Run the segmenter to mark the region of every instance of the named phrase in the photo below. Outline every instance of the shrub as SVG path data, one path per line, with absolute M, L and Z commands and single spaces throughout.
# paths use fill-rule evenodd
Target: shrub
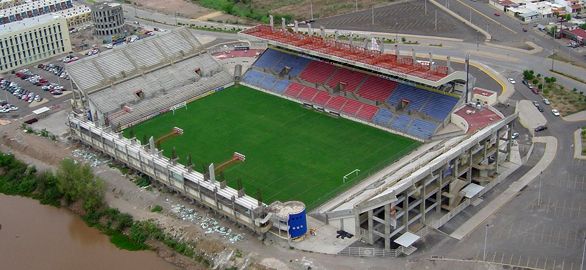
M 158 205 L 156 205 L 151 208 L 151 212 L 161 212 L 163 210 L 162 206 Z

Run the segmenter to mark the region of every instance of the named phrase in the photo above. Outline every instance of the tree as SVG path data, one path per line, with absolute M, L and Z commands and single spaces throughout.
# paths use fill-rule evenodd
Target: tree
M 543 88 L 543 84 L 539 84 L 538 87 L 538 89 L 542 90 Z
M 533 80 L 534 78 L 534 74 L 533 70 L 525 70 L 524 69 L 523 74 L 524 79 L 530 81 L 528 80 Z
M 537 79 L 533 79 L 532 83 L 534 84 L 534 85 L 539 83 L 539 80 Z
M 571 14 L 566 14 L 564 18 L 566 21 L 570 21 L 572 18 Z
M 586 23 L 585 23 L 581 25 L 580 24 L 580 28 L 586 30 Z
M 554 83 L 558 80 L 554 77 L 550 77 L 550 82 L 552 83 Z
M 62 193 L 67 201 L 71 203 L 79 200 L 83 200 L 83 206 L 86 211 L 93 211 L 102 207 L 104 202 L 104 192 L 105 186 L 102 180 L 95 176 L 91 170 L 91 167 L 87 164 L 77 164 L 71 159 L 64 159 L 61 163 L 56 174 L 58 191 Z

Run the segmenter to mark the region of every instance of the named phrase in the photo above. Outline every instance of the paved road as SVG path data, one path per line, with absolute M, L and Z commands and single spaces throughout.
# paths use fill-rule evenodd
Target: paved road
M 539 31 L 533 27 L 536 22 L 525 24 L 518 20 L 509 16 L 489 5 L 487 0 L 469 1 L 471 0 L 438 0 L 438 2 L 446 6 L 464 18 L 471 20 L 472 23 L 488 31 L 492 36 L 492 42 L 507 45 L 518 46 L 527 41 L 531 41 L 545 48 L 544 55 L 550 55 L 554 49 L 567 58 L 586 63 L 586 55 L 574 49 L 570 49 L 564 48 L 560 40 L 555 41 L 550 37 Z M 495 12 L 501 16 L 494 16 Z M 523 32 L 524 28 L 528 32 Z

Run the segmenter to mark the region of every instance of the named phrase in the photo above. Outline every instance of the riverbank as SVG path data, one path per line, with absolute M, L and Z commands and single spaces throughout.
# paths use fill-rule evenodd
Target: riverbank
M 181 242 L 162 230 L 154 220 L 134 221 L 133 217 L 114 208 L 108 207 L 104 200 L 105 183 L 95 176 L 88 164 L 79 164 L 70 159 L 64 159 L 60 164 L 55 173 L 50 171 L 37 172 L 34 166 L 30 166 L 16 159 L 12 154 L 0 154 L 0 193 L 28 197 L 37 200 L 43 204 L 65 208 L 76 214 L 84 220 L 88 226 L 94 227 L 109 237 L 111 242 L 120 248 L 132 251 L 152 249 L 160 253 L 176 252 L 173 260 L 168 261 L 182 268 L 188 268 L 192 267 L 203 268 L 210 266 L 210 261 L 195 250 L 193 243 Z
M 136 172 L 117 166 L 112 166 L 112 160 L 106 157 L 102 157 L 100 162 L 95 163 L 91 160 L 87 160 L 82 156 L 92 152 L 86 147 L 64 138 L 57 141 L 50 141 L 46 139 L 23 131 L 18 123 L 14 123 L 0 127 L 0 150 L 5 153 L 11 153 L 20 160 L 33 165 L 42 170 L 56 171 L 60 160 L 70 157 L 75 158 L 78 162 L 92 164 L 92 171 L 106 183 L 104 198 L 108 206 L 129 214 L 137 221 L 154 220 L 167 233 L 182 241 L 189 241 L 197 243 L 195 247 L 200 253 L 206 255 L 215 269 L 229 269 L 233 267 L 240 269 L 273 269 L 276 262 L 298 266 L 305 255 L 283 247 L 266 248 L 271 242 L 258 241 L 250 231 L 202 206 L 192 203 L 182 197 L 157 187 L 143 188 L 134 182 Z M 168 252 L 157 252 L 161 258 L 172 260 L 177 253 L 172 250 Z M 156 205 L 161 205 L 163 209 L 160 213 L 151 213 L 151 208 Z M 244 236 L 237 241 L 229 236 L 235 234 Z M 286 251 L 288 258 L 281 258 Z
M 88 227 L 80 218 L 66 209 L 43 205 L 36 201 L 28 198 L 17 196 L 11 196 L 0 194 L 0 220 L 1 224 L 0 235 L 0 259 L 3 269 L 17 270 L 44 269 L 75 270 L 80 269 L 90 270 L 113 269 L 138 270 L 170 270 L 178 268 L 158 257 L 156 253 L 148 251 L 127 251 L 119 249 L 112 245 L 107 237 L 95 228 Z

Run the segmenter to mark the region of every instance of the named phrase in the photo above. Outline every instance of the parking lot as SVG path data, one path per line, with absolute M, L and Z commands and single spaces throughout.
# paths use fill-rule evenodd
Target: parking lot
M 0 99 L 2 99 L 4 104 L 9 104 L 18 109 L 9 111 L 5 110 L 0 111 L 0 117 L 11 119 L 20 118 L 29 114 L 34 110 L 44 106 L 53 106 L 67 100 L 71 91 L 71 84 L 64 70 L 64 64 L 59 57 L 49 62 L 41 64 L 51 68 L 39 68 L 39 64 L 18 69 L 12 73 L 0 75 L 3 80 L 0 87 Z M 11 106 L 4 106 L 8 108 Z
M 374 9 L 374 18 L 375 24 L 372 26 L 372 11 L 368 10 L 320 19 L 313 25 L 317 27 L 322 26 L 331 29 L 339 29 L 398 33 L 447 37 L 463 39 L 469 41 L 474 41 L 478 35 L 476 31 L 439 9 L 431 3 L 427 3 L 427 14 L 426 14 L 424 1 L 406 1 L 379 7 Z M 437 10 L 437 28 L 436 30 L 435 17 Z

